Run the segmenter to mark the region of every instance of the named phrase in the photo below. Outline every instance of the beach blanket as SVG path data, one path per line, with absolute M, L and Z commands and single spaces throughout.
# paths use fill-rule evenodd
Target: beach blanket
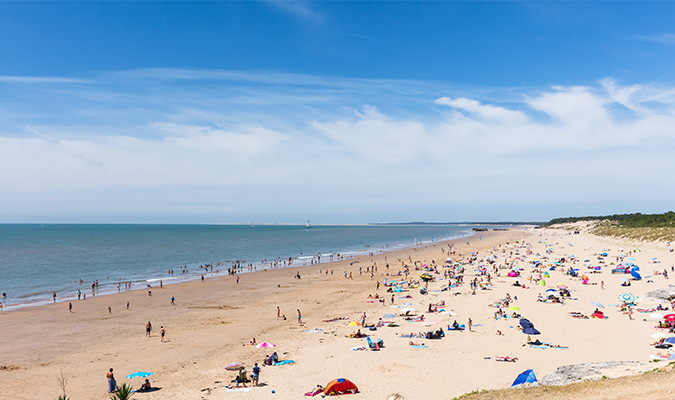
M 278 361 L 272 364 L 273 366 L 277 366 L 290 364 L 294 363 L 294 360 L 281 360 L 283 361 Z
M 226 391 L 229 392 L 248 392 L 253 388 L 248 387 L 244 388 L 238 388 L 234 387 L 236 388 L 227 388 Z
M 356 346 L 358 347 L 354 347 L 349 350 L 356 351 L 368 350 L 368 347 L 364 346 Z
M 311 330 L 307 330 L 304 332 L 309 333 L 321 333 L 323 332 L 322 329 L 315 328 Z
M 410 347 L 424 349 L 428 348 L 428 346 L 424 345 L 409 345 Z

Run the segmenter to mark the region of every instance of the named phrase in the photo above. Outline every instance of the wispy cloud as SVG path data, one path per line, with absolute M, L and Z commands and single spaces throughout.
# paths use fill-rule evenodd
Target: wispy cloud
M 652 35 L 634 35 L 630 36 L 630 38 L 650 43 L 654 43 L 670 45 L 675 45 L 675 34 L 671 33 L 664 33 L 666 32 Z
M 87 83 L 88 81 L 83 79 L 79 79 L 63 77 L 44 77 L 22 76 L 0 76 L 0 82 L 9 83 L 16 83 L 27 84 L 32 83 L 36 84 L 51 83 Z
M 325 17 L 321 14 L 306 1 L 269 0 L 263 0 L 264 3 L 273 6 L 273 7 L 293 16 L 312 23 L 322 23 Z
M 468 219 L 463 212 L 480 204 L 506 209 L 523 204 L 588 201 L 602 203 L 629 195 L 634 202 L 675 201 L 675 188 L 663 185 L 672 169 L 671 155 L 675 150 L 675 87 L 646 82 L 624 85 L 609 77 L 594 85 L 523 88 L 474 88 L 445 82 L 347 79 L 266 72 L 242 72 L 163 69 L 115 72 L 82 79 L 36 82 L 29 79 L 0 87 L 0 169 L 20 173 L 0 174 L 0 221 L 27 220 L 48 211 L 63 220 L 75 215 L 95 221 L 112 215 L 149 220 L 164 220 L 172 215 L 232 222 L 252 221 L 252 216 L 278 221 L 312 210 L 337 222 L 431 219 L 420 215 L 420 211 L 441 220 Z

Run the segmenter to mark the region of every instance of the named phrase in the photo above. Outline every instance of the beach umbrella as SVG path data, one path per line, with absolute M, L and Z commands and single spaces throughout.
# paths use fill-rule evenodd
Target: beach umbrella
M 675 344 L 675 337 L 669 337 L 664 340 L 664 344 L 665 343 Z
M 603 304 L 598 302 L 592 301 L 590 303 L 595 306 L 599 308 L 605 308 Z
M 664 320 L 670 322 L 675 320 L 675 314 L 668 314 L 664 316 Z
M 396 316 L 397 315 L 390 313 L 386 313 L 388 314 L 384 314 L 382 318 L 395 318 Z
M 361 326 L 361 323 L 354 321 L 350 322 L 349 321 L 348 326 Z
M 268 342 L 262 342 L 255 347 L 260 348 L 268 348 L 275 347 L 276 345 L 272 343 Z
M 245 365 L 238 363 L 233 363 L 226 366 L 225 369 L 229 371 L 237 371 L 245 367 L 243 366 Z
M 632 303 L 635 301 L 635 297 L 633 294 L 626 292 L 623 293 L 619 295 L 619 299 L 621 302 Z
M 533 327 L 529 328 L 523 329 L 523 333 L 529 335 L 539 335 L 540 333 L 540 331 L 539 331 Z
M 662 339 L 668 338 L 668 335 L 662 332 L 657 332 L 650 336 L 655 339 L 659 339 L 664 338 Z
M 402 308 L 401 311 L 407 314 L 411 312 L 415 312 L 416 310 L 412 307 L 404 307 L 406 308 Z
M 141 371 L 134 373 L 127 376 L 126 378 L 128 379 L 132 379 L 138 377 L 139 379 L 139 386 L 141 386 L 141 380 L 142 378 L 150 376 L 154 374 L 153 372 L 146 372 Z
M 566 289 L 569 288 L 565 285 L 561 283 L 559 283 L 555 286 L 561 289 Z

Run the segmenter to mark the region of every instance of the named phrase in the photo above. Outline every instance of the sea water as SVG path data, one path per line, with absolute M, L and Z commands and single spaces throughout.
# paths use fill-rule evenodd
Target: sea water
M 166 284 L 188 279 L 196 279 L 202 274 L 209 276 L 201 266 L 211 264 L 223 275 L 236 259 L 245 265 L 252 264 L 260 269 L 269 267 L 269 261 L 293 259 L 293 266 L 306 265 L 317 260 L 314 256 L 321 255 L 321 263 L 336 260 L 338 252 L 344 257 L 351 257 L 359 254 L 399 249 L 411 245 L 468 236 L 474 226 L 464 225 L 384 225 L 334 226 L 316 225 L 309 228 L 303 225 L 144 225 L 98 224 L 0 224 L 0 293 L 7 292 L 7 297 L 0 299 L 6 307 L 44 304 L 52 301 L 52 292 L 57 292 L 57 300 L 63 301 L 76 298 L 78 289 L 84 294 L 92 295 L 91 283 L 98 281 L 97 294 L 117 292 L 117 282 L 132 282 L 132 289 L 145 288 L 149 282 L 156 287 L 161 279 Z M 182 275 L 184 266 L 190 271 Z M 167 274 L 170 269 L 175 270 L 173 275 Z

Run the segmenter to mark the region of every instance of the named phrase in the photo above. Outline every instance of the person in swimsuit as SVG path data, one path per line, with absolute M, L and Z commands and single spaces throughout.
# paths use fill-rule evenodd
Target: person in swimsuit
M 161 342 L 164 342 L 164 339 L 166 331 L 164 327 L 162 325 L 160 328 Z
M 149 320 L 148 323 L 146 325 L 146 336 L 149 337 L 150 337 L 151 332 L 152 328 L 151 322 Z

